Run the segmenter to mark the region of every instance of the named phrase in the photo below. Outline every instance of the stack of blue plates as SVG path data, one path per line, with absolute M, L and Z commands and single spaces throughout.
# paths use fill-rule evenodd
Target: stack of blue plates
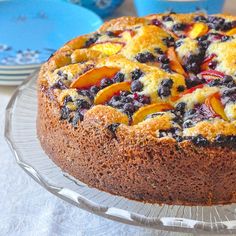
M 9 0 L 0 2 L 0 35 L 0 85 L 18 85 L 34 71 L 54 53 L 56 49 L 60 47 L 69 40 L 79 35 L 94 31 L 102 24 L 102 20 L 94 13 L 82 7 L 72 4 L 57 0 Z

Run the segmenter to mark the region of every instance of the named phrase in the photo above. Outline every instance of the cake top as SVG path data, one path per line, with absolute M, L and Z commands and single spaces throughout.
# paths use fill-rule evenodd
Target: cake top
M 143 132 L 159 138 L 170 138 L 180 142 L 190 139 L 195 145 L 206 146 L 212 143 L 219 145 L 229 145 L 236 148 L 236 17 L 225 15 L 218 15 L 210 16 L 202 14 L 169 14 L 151 15 L 143 18 L 129 17 L 123 17 L 107 22 L 96 32 L 75 38 L 69 42 L 55 53 L 42 68 L 43 74 L 39 81 L 41 88 L 50 92 L 50 96 L 58 105 L 61 111 L 60 120 L 67 120 L 76 129 L 77 125 L 85 119 L 93 119 L 107 127 L 114 133 L 118 127 L 122 126 L 135 132 Z

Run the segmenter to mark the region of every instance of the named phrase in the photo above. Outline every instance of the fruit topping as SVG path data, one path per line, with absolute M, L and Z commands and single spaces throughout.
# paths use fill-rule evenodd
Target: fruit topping
M 217 55 L 213 54 L 204 59 L 203 63 L 201 65 L 201 70 L 204 71 L 209 69 L 209 65 L 216 56 Z
M 132 82 L 131 85 L 131 91 L 133 92 L 137 92 L 142 90 L 143 86 L 143 84 L 138 80 L 136 80 Z
M 125 75 L 123 73 L 119 72 L 114 76 L 113 80 L 115 83 L 122 82 L 124 81 L 125 77 Z
M 210 96 L 205 100 L 205 104 L 211 109 L 212 113 L 216 115 L 216 116 L 220 116 L 222 118 L 227 121 L 228 119 L 224 111 L 224 107 L 222 103 L 221 104 L 220 95 L 218 92 Z
M 80 76 L 75 80 L 71 83 L 70 87 L 73 88 L 81 89 L 82 88 L 86 88 L 90 87 L 94 85 L 98 85 L 104 77 L 105 78 L 111 78 L 115 76 L 118 72 L 121 69 L 113 67 L 108 67 L 104 66 L 99 68 L 94 68 L 88 71 Z
M 97 33 L 92 37 L 90 38 L 85 42 L 85 47 L 88 48 L 89 47 L 96 42 L 101 35 Z
M 191 140 L 193 143 L 194 144 L 197 146 L 200 146 L 205 147 L 209 145 L 210 144 L 208 140 L 201 135 L 196 135 L 198 136 L 191 137 Z
M 168 48 L 167 52 L 167 56 L 170 61 L 170 68 L 174 71 L 185 76 L 187 76 L 187 75 L 181 64 L 182 63 L 180 63 L 175 51 L 174 47 L 169 47 L 171 48 Z
M 143 76 L 145 74 L 139 69 L 135 69 L 135 70 L 131 72 L 131 76 L 132 80 L 136 80 Z
M 190 94 L 194 92 L 195 90 L 200 89 L 204 87 L 204 84 L 200 84 L 198 85 L 193 87 L 189 89 L 188 89 L 181 93 L 176 96 L 173 96 L 171 99 L 171 101 L 174 101 L 172 102 L 176 101 L 182 97 L 187 94 Z
M 173 26 L 172 30 L 175 31 L 184 31 L 186 29 L 187 25 L 183 23 L 178 23 L 174 25 Z
M 214 70 L 205 70 L 207 71 L 203 71 L 199 74 L 206 80 L 213 78 L 222 78 L 220 79 L 224 78 L 225 74 L 221 72 Z
M 236 33 L 236 28 L 232 28 L 234 29 L 228 30 L 225 34 L 228 36 L 234 36 Z
M 99 51 L 107 55 L 108 56 L 116 54 L 124 47 L 124 44 L 119 42 L 104 42 L 100 43 L 96 43 L 90 46 L 89 48 L 93 50 Z
M 155 60 L 155 56 L 151 53 L 149 52 L 145 52 L 143 53 L 139 53 L 135 58 L 138 62 L 143 63 L 151 62 Z
M 110 100 L 114 95 L 119 94 L 120 91 L 130 91 L 130 83 L 128 82 L 123 82 L 119 83 L 116 83 L 109 86 L 99 91 L 95 97 L 94 102 L 95 105 L 100 104 L 104 104 Z
M 186 71 L 190 72 L 191 73 L 197 74 L 199 73 L 201 69 L 199 68 L 202 66 L 200 66 L 203 59 L 203 54 L 201 53 L 197 54 L 194 54 L 190 55 L 184 59 L 184 63 Z
M 165 97 L 167 97 L 171 95 L 171 89 L 173 85 L 173 80 L 171 79 L 165 79 L 161 81 L 161 85 L 160 83 L 157 93 L 158 91 L 158 96 L 162 98 Z
M 198 22 L 194 24 L 192 28 L 188 33 L 188 36 L 192 39 L 196 39 L 198 37 L 205 35 L 208 31 L 208 26 L 205 24 L 201 22 Z
M 169 110 L 173 108 L 170 104 L 166 103 L 155 103 L 153 104 L 141 107 L 137 112 L 135 112 L 132 118 L 133 120 L 132 124 L 134 125 L 137 124 L 142 121 L 149 115 L 157 112 Z
M 175 41 L 174 37 L 170 36 L 168 37 L 163 39 L 163 41 L 166 45 L 168 47 L 173 47 L 175 43 Z

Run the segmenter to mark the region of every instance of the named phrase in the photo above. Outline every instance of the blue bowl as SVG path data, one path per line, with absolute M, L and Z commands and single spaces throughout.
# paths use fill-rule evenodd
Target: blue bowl
M 96 13 L 100 16 L 104 18 L 112 14 L 116 8 L 120 6 L 124 1 L 125 0 L 65 0 L 65 1 L 77 4 L 89 9 L 95 12 Z
M 142 16 L 150 14 L 161 13 L 171 11 L 173 11 L 177 13 L 187 13 L 201 10 L 205 11 L 210 14 L 213 14 L 222 12 L 223 6 L 225 1 L 223 0 L 214 0 L 214 5 L 212 0 L 191 0 L 187 1 L 173 0 L 134 0 L 135 6 L 138 16 Z
M 103 22 L 99 16 L 85 8 L 57 0 L 12 0 L 0 2 L 0 66 L 10 66 L 36 64 L 40 64 L 46 60 L 55 50 L 74 37 L 88 33 L 97 30 Z

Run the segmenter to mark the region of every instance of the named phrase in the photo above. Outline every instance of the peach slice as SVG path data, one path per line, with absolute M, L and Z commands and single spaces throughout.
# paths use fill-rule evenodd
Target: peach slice
M 181 64 L 182 63 L 180 63 L 175 51 L 174 47 L 170 47 L 169 49 L 168 47 L 167 54 L 168 59 L 169 57 L 170 62 L 170 66 L 172 70 L 180 74 L 181 74 L 186 77 L 187 75 Z
M 105 78 L 111 78 L 121 69 L 113 67 L 108 67 L 104 66 L 99 68 L 94 68 L 88 71 L 80 76 L 75 80 L 71 83 L 70 87 L 79 89 L 91 87 L 91 86 L 99 84 L 102 79 Z
M 228 36 L 232 36 L 236 34 L 236 28 L 234 28 L 232 29 L 227 31 L 226 34 Z
M 204 84 L 200 84 L 200 85 L 195 86 L 189 89 L 184 91 L 184 92 L 181 93 L 176 96 L 171 97 L 171 101 L 175 102 L 176 101 L 180 99 L 182 97 L 187 94 L 193 93 L 195 90 L 200 89 L 204 87 Z
M 91 49 L 102 52 L 103 53 L 107 55 L 108 56 L 113 55 L 117 53 L 124 47 L 124 43 L 116 42 L 104 42 L 100 43 L 97 43 L 92 45 L 90 48 Z
M 209 57 L 205 58 L 202 64 L 201 65 L 201 70 L 204 71 L 209 69 L 209 63 L 217 56 L 214 54 L 210 55 Z
M 123 82 L 119 83 L 116 83 L 109 86 L 99 91 L 96 96 L 94 100 L 94 104 L 96 105 L 100 104 L 104 104 L 108 101 L 115 95 L 119 93 L 121 91 L 130 91 L 130 82 Z
M 192 28 L 188 33 L 188 36 L 192 39 L 196 39 L 198 37 L 202 36 L 208 32 L 208 26 L 205 24 L 201 22 L 198 22 L 194 24 Z
M 132 118 L 133 118 L 132 126 L 133 125 L 135 125 L 142 121 L 150 114 L 151 114 L 162 111 L 173 109 L 173 108 L 170 104 L 166 103 L 154 103 L 140 108 L 139 110 L 135 112 Z
M 211 109 L 212 113 L 218 115 L 225 120 L 228 121 L 228 119 L 224 111 L 224 107 L 221 102 L 220 100 L 220 96 L 219 92 L 216 93 L 210 96 L 205 100 L 205 104 Z

